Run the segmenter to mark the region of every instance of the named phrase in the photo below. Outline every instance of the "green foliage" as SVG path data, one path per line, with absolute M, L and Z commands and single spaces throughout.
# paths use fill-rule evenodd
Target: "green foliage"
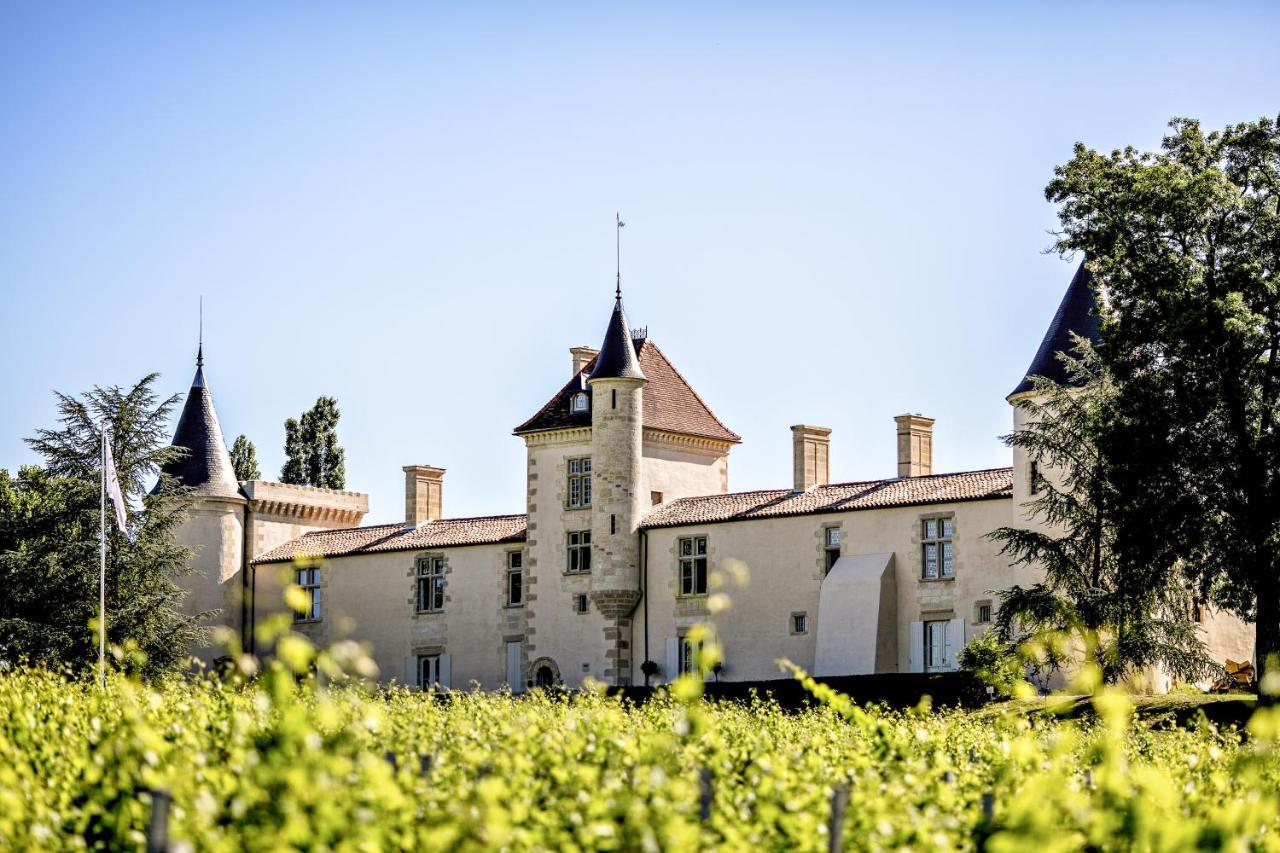
M 1202 596 L 1256 621 L 1259 661 L 1280 650 L 1280 174 L 1280 126 L 1267 117 L 1206 134 L 1195 120 L 1175 119 L 1158 153 L 1127 148 L 1103 154 L 1077 144 L 1071 161 L 1057 168 L 1045 195 L 1060 206 L 1059 251 L 1084 253 L 1104 295 L 1102 358 L 1122 392 L 1117 400 L 1115 443 L 1109 451 L 1125 484 L 1127 548 L 1152 571 L 1192 571 Z
M 173 579 L 188 568 L 189 554 L 173 540 L 173 529 L 180 520 L 173 485 L 163 477 L 155 494 L 142 495 L 143 486 L 175 452 L 166 442 L 167 420 L 176 398 L 159 399 L 152 390 L 156 376 L 150 374 L 130 389 L 96 388 L 79 398 L 58 394 L 61 428 L 39 431 L 29 444 L 45 457 L 45 467 L 23 467 L 15 476 L 0 468 L 0 657 L 70 665 L 78 671 L 89 670 L 97 656 L 100 499 L 99 424 L 105 418 L 123 492 L 135 509 L 129 513 L 128 533 L 116 529 L 113 514 L 108 511 L 106 583 L 108 641 L 135 650 L 137 664 L 153 675 L 178 666 L 201 633 L 196 619 L 181 612 L 183 593 Z
M 255 446 L 243 434 L 236 437 L 230 450 L 230 454 L 236 479 L 241 482 L 257 480 L 261 479 L 261 474 L 258 464 Z
M 320 396 L 312 408 L 302 414 L 300 419 L 287 419 L 285 424 L 286 434 L 285 450 L 286 460 L 281 471 L 281 482 L 342 490 L 345 486 L 345 452 L 337 443 L 336 429 L 340 416 L 336 398 Z
M 1261 710 L 1251 723 L 1249 745 L 1235 729 L 1156 727 L 1131 720 L 1126 697 L 1105 691 L 1094 696 L 1095 723 L 1039 717 L 861 708 L 807 679 L 821 706 L 792 715 L 761 699 L 748 704 L 709 703 L 680 689 L 638 707 L 599 692 L 507 694 L 370 691 L 362 682 L 371 666 L 353 643 L 319 652 L 294 634 L 277 660 L 263 667 L 242 655 L 228 680 L 139 682 L 113 673 L 105 691 L 55 672 L 24 668 L 0 676 L 0 847 L 8 849 L 138 849 L 144 842 L 153 788 L 171 792 L 170 841 L 197 850 L 351 849 L 511 850 L 827 850 L 831 790 L 838 783 L 851 787 L 844 829 L 846 849 L 989 850 L 1100 850 L 1275 849 L 1280 823 L 1279 711 Z M 711 773 L 710 819 L 699 819 L 699 773 Z M 984 818 L 981 801 L 994 794 L 994 819 Z
M 961 651 L 958 659 L 961 669 L 972 672 L 981 683 L 992 688 L 998 697 L 1007 698 L 1014 696 L 1020 685 L 1027 683 L 1025 678 L 1026 666 L 1014 645 L 1003 639 L 997 631 L 987 631 L 973 638 Z
M 1137 522 L 1129 512 L 1126 482 L 1111 453 L 1119 390 L 1087 341 L 1077 338 L 1075 354 L 1059 353 L 1073 382 L 1065 387 L 1035 376 L 1035 391 L 1014 403 L 1024 414 L 1024 427 L 1003 438 L 1009 446 L 1023 450 L 1036 471 L 1035 496 L 1026 504 L 1027 516 L 1039 523 L 1032 527 L 1002 527 L 989 534 L 1015 564 L 1043 568 L 1044 580 L 1028 587 L 1014 586 L 1002 592 L 996 627 L 1003 639 L 1016 644 L 1032 640 L 1053 652 L 1046 660 L 1051 667 L 1065 663 L 1054 651 L 1062 648 L 1068 658 L 1085 647 L 1045 642 L 1046 637 L 1083 631 L 1095 639 L 1089 644 L 1105 680 L 1112 683 L 1143 668 L 1158 664 L 1180 678 L 1191 680 L 1212 669 L 1190 614 L 1191 591 L 1184 575 L 1175 568 L 1154 568 L 1135 553 L 1125 525 Z

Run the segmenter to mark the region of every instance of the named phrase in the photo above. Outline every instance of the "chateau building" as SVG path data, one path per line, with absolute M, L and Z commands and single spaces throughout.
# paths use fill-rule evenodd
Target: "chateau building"
M 282 589 L 291 582 L 303 588 L 308 606 L 291 615 L 294 629 L 320 643 L 351 637 L 369 644 L 385 681 L 520 691 L 531 685 L 578 685 L 588 677 L 616 684 L 667 682 L 692 664 L 691 628 L 712 618 L 723 653 L 721 680 L 764 680 L 782 677 L 775 661 L 784 657 L 820 676 L 952 670 L 965 643 L 989 628 L 999 604 L 998 590 L 1039 580 L 1035 567 L 1013 568 L 986 534 L 1005 525 L 1033 526 L 1025 510 L 1036 477 L 1022 451 L 1013 450 L 1010 467 L 949 473 L 933 472 L 933 420 L 915 412 L 896 416 L 897 477 L 855 482 L 829 483 L 829 428 L 792 426 L 794 478 L 789 488 L 746 492 L 728 491 L 729 455 L 742 438 L 722 423 L 652 339 L 628 326 L 619 292 L 599 350 L 575 346 L 567 380 L 537 412 L 513 430 L 527 448 L 526 514 L 450 519 L 443 512 L 444 468 L 405 465 L 405 521 L 359 527 L 369 505 L 364 494 L 265 482 L 236 482 L 205 377 L 202 356 L 173 440 L 191 453 L 169 472 L 190 489 L 191 510 L 179 536 L 194 552 L 190 607 L 240 631 L 250 648 L 256 623 L 285 609 Z M 1071 347 L 1070 333 L 1098 338 L 1091 275 L 1080 266 L 1026 374 L 1068 382 L 1056 354 Z M 1234 617 L 1201 610 L 1203 633 L 1215 660 L 1251 660 L 1252 631 Z M 723 586 L 732 606 L 710 616 L 717 580 L 741 575 L 748 580 Z M 1035 392 L 1025 375 L 1006 400 Z M 1156 672 L 1149 687 L 1169 687 Z M 1014 430 L 1025 426 L 1015 406 Z

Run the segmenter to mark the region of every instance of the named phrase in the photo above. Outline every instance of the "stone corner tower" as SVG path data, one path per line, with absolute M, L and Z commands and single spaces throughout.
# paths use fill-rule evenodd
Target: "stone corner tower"
M 1026 428 L 1028 413 L 1018 405 L 1019 401 L 1037 395 L 1032 377 L 1041 377 L 1060 385 L 1071 385 L 1073 380 L 1058 355 L 1063 352 L 1070 353 L 1074 346 L 1072 335 L 1077 335 L 1096 346 L 1101 342 L 1101 322 L 1097 312 L 1098 296 L 1094 279 L 1086 260 L 1079 265 L 1031 362 L 1020 381 L 1006 399 L 1013 408 L 1014 432 Z M 1035 496 L 1036 482 L 1040 477 L 1053 476 L 1052 472 L 1034 469 L 1026 451 L 1015 447 L 1013 455 L 1013 492 L 1015 513 L 1022 513 L 1021 506 Z
M 591 517 L 592 542 L 591 601 L 604 620 L 606 677 L 618 686 L 631 683 L 631 616 L 641 599 L 638 527 L 643 510 L 642 455 L 644 387 L 647 381 L 638 361 L 619 291 L 594 369 L 586 379 L 591 390 L 591 438 L 593 491 Z
M 190 593 L 185 608 L 194 613 L 217 611 L 212 621 L 239 631 L 244 631 L 243 563 L 245 509 L 247 501 L 237 482 L 203 370 L 202 345 L 198 350 L 196 372 L 176 428 L 172 445 L 186 449 L 187 455 L 165 466 L 164 472 L 187 490 L 186 517 L 175 531 L 178 542 L 191 550 L 193 573 L 179 578 L 179 584 Z M 211 647 L 193 650 L 202 658 L 211 659 L 216 652 Z

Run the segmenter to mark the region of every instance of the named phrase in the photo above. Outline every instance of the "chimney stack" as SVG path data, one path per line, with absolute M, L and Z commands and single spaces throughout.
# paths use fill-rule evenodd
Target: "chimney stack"
M 831 428 L 800 424 L 792 426 L 793 440 L 793 474 L 794 490 L 803 491 L 818 485 L 826 485 L 829 481 L 829 447 Z
M 598 354 L 598 350 L 594 348 L 586 346 L 578 346 L 570 348 L 570 353 L 572 358 L 573 374 L 576 375 L 581 372 L 592 359 Z
M 895 417 L 897 436 L 898 477 L 912 477 L 932 474 L 932 431 L 935 420 L 918 414 L 908 413 Z
M 406 476 L 405 497 L 405 525 L 411 528 L 416 528 L 441 517 L 442 511 L 442 483 L 445 469 L 421 465 L 411 465 L 403 467 Z

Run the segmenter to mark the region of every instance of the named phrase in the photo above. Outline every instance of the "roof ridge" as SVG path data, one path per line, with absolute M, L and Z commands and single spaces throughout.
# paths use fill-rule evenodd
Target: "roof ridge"
M 360 525 L 352 527 L 326 528 L 307 531 L 293 541 L 310 536 L 324 534 L 331 534 L 354 531 L 371 531 L 389 528 L 397 528 L 408 530 L 421 528 L 410 528 L 403 522 L 389 522 L 380 524 Z M 457 523 L 477 521 L 527 518 L 527 513 L 515 513 L 513 514 L 499 514 L 433 519 L 425 524 L 456 522 Z
M 912 480 L 922 480 L 926 479 L 1005 471 L 1013 471 L 1012 466 L 996 466 L 987 468 L 935 473 L 905 477 L 889 477 L 872 480 L 859 480 L 824 484 L 818 487 L 863 485 L 871 483 L 890 482 Z
M 861 486 L 906 481 L 915 481 L 976 474 L 991 473 L 1007 471 L 1012 472 L 1012 466 L 998 466 L 989 468 L 967 470 L 909 477 L 892 477 L 870 480 L 860 480 L 821 484 L 814 489 Z M 804 491 L 783 487 L 755 489 L 733 492 L 714 493 L 703 495 L 687 495 L 668 502 L 665 506 L 669 506 L 683 501 L 777 493 L 800 493 Z
M 657 528 L 801 516 L 1010 498 L 1012 493 L 1012 468 L 1002 467 L 911 477 L 831 484 L 803 491 L 791 489 L 757 490 L 680 498 L 653 509 L 641 520 L 641 528 Z
M 458 522 L 492 520 L 503 519 L 527 518 L 529 513 L 517 513 L 495 514 L 474 516 L 456 517 L 434 519 L 427 523 L 446 522 Z
M 643 350 L 646 346 L 651 346 L 656 353 L 672 371 L 681 382 L 685 385 L 696 400 L 706 411 L 715 422 L 730 435 L 734 436 L 737 441 L 741 442 L 741 436 L 728 427 L 715 413 L 691 384 L 652 339 L 646 337 L 641 343 L 639 349 Z

